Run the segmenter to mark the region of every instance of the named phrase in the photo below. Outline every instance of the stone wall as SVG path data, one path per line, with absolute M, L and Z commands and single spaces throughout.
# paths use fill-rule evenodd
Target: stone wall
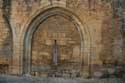
M 0 73 L 4 73 L 4 74 L 8 72 L 10 68 L 9 64 L 10 65 L 12 65 L 12 46 L 13 48 L 12 43 L 12 33 L 10 28 L 9 25 L 8 20 L 10 19 L 7 20 L 8 17 L 9 19 L 9 16 L 6 18 L 4 15 L 9 13 L 10 12 L 6 13 L 6 10 L 5 12 L 3 8 L 7 9 L 6 8 L 6 4 L 4 2 L 2 6 L 2 1 L 0 1 Z
M 74 70 L 76 72 L 80 71 L 81 55 L 80 49 L 81 51 L 81 41 L 79 32 L 77 30 L 76 25 L 75 27 L 73 23 L 71 23 L 67 18 L 57 15 L 53 16 L 52 16 L 47 19 L 39 26 L 37 30 L 34 34 L 32 42 L 32 72 L 35 72 L 48 73 L 48 75 L 53 72 L 54 74 L 54 71 L 58 71 L 56 72 L 60 74 L 61 77 L 61 72 L 66 72 Z M 56 63 L 54 63 L 55 61 L 54 55 L 58 56 L 57 57 Z M 57 55 L 54 50 L 57 45 Z M 54 67 L 53 69 L 53 65 L 55 65 Z M 70 72 L 69 72 L 69 73 L 73 74 Z M 56 42 L 56 46 L 55 44 Z
M 12 55 L 13 59 L 10 59 L 12 63 L 10 66 L 12 75 L 13 74 L 22 74 L 23 72 L 24 63 L 25 64 L 23 60 L 27 60 L 24 57 L 24 44 L 25 46 L 24 41 L 26 33 L 27 33 L 28 27 L 33 19 L 36 17 L 38 17 L 41 12 L 49 10 L 51 8 L 57 7 L 68 10 L 69 11 L 79 19 L 83 27 L 80 29 L 85 33 L 82 35 L 86 35 L 85 41 L 86 41 L 84 49 L 83 48 L 85 54 L 83 55 L 84 59 L 83 64 L 88 63 L 87 66 L 87 72 L 92 70 L 92 72 L 95 67 L 92 65 L 100 65 L 102 68 L 102 65 L 107 64 L 116 64 L 120 63 L 124 64 L 122 58 L 124 57 L 121 51 L 122 41 L 122 36 L 120 30 L 121 23 L 120 22 L 120 18 L 118 17 L 114 17 L 113 15 L 112 0 L 107 1 L 103 0 L 93 0 L 93 2 L 90 0 L 1 0 L 0 3 L 0 56 L 3 56 L 3 53 L 7 55 L 7 57 Z M 44 38 L 47 40 L 46 43 L 53 43 L 46 39 L 47 37 L 43 35 L 44 29 L 40 28 L 42 29 L 37 31 L 36 29 L 36 33 L 38 32 L 40 34 L 36 35 L 36 34 L 34 36 L 32 45 L 33 49 L 32 54 L 35 54 L 33 57 L 36 57 L 35 50 L 37 50 L 36 48 L 40 49 L 40 46 L 43 47 L 41 43 L 42 43 L 42 38 L 46 37 Z M 76 46 L 78 43 L 78 47 L 82 42 L 80 42 L 79 36 L 71 28 L 71 32 L 66 36 L 70 36 L 71 33 L 74 33 L 74 35 L 72 34 L 73 40 L 77 39 Z M 54 26 L 50 24 L 54 22 L 54 21 L 50 22 L 46 20 L 46 25 L 42 24 L 41 27 L 49 27 Z M 59 27 L 63 25 L 64 25 L 64 27 L 73 27 L 72 25 L 62 22 Z M 70 44 L 68 44 L 63 48 L 67 49 L 68 52 L 72 51 L 71 48 Z M 60 40 L 61 44 L 65 44 L 64 40 L 66 39 L 62 37 L 64 35 L 59 32 L 58 37 L 60 33 L 63 41 L 62 43 Z M 45 32 L 50 30 L 52 30 L 48 28 L 49 29 L 45 29 Z M 53 20 L 56 20 L 58 24 L 59 23 L 57 18 Z M 55 32 L 57 30 L 53 29 L 52 29 Z M 38 55 L 37 59 L 39 57 L 39 53 Z M 42 35 L 40 38 L 39 35 Z M 86 30 L 84 29 L 86 26 Z M 63 28 L 60 30 L 62 31 Z M 49 50 L 50 48 L 46 49 Z M 72 21 L 71 18 L 70 21 Z M 90 34 L 88 35 L 85 34 Z M 47 53 L 42 53 L 45 54 Z

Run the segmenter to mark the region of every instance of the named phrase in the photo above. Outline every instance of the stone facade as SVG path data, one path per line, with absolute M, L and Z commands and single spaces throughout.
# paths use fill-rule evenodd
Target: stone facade
M 120 16 L 114 15 L 113 0 L 92 0 L 94 1 L 88 0 L 0 0 L 0 60 L 0 64 L 6 64 L 7 68 L 7 74 L 17 74 L 15 75 L 29 74 L 37 76 L 42 76 L 73 77 L 81 77 L 79 76 L 87 77 L 91 75 L 99 76 L 96 74 L 102 70 L 106 66 L 106 71 L 108 71 L 107 67 L 111 67 L 115 68 L 120 65 L 120 67 L 125 64 L 125 59 L 124 52 L 122 47 L 124 38 L 121 32 L 121 27 L 122 25 Z M 54 65 L 53 61 L 54 51 L 53 53 L 54 45 L 54 41 L 56 41 L 57 48 L 58 52 L 57 54 L 58 56 L 57 61 L 58 59 L 58 65 Z

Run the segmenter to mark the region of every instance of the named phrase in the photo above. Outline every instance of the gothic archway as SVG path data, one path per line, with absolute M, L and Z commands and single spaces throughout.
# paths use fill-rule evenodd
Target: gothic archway
M 38 28 L 39 29 L 38 27 L 45 21 L 49 18 L 53 17 L 54 16 L 59 16 L 65 18 L 70 21 L 71 21 L 71 23 L 75 26 L 73 27 L 77 27 L 74 29 L 78 29 L 75 31 L 78 31 L 80 40 L 80 60 L 79 58 L 80 62 L 80 65 L 83 66 L 81 69 L 81 71 L 84 66 L 85 67 L 87 68 L 89 65 L 90 48 L 91 47 L 90 44 L 90 36 L 85 26 L 85 24 L 82 24 L 79 18 L 74 14 L 66 9 L 57 7 L 52 7 L 54 8 L 50 8 L 40 13 L 34 18 L 33 19 L 28 26 L 25 36 L 24 41 L 24 49 L 23 64 L 23 71 L 24 75 L 26 73 L 30 73 L 31 75 L 32 69 L 32 57 L 33 53 L 31 48 L 35 49 L 31 46 L 34 45 L 33 40 L 35 31 L 36 33 Z M 58 41 L 56 38 L 55 40 L 58 42 Z
M 57 14 L 56 16 L 56 14 L 49 17 L 39 25 L 35 32 L 34 32 L 32 40 L 31 64 L 31 72 L 33 75 L 37 73 L 40 76 L 42 76 L 42 74 L 50 76 L 54 76 L 53 75 L 57 76 L 56 72 L 57 73 L 60 74 L 61 77 L 66 71 L 69 71 L 70 74 L 73 74 L 73 72 L 70 72 L 74 70 L 77 74 L 77 75 L 80 73 L 82 65 L 81 57 L 82 53 L 81 52 L 82 40 L 78 31 L 76 27 L 78 27 L 70 21 L 65 15 L 65 17 Z M 55 72 L 52 71 L 57 71 Z

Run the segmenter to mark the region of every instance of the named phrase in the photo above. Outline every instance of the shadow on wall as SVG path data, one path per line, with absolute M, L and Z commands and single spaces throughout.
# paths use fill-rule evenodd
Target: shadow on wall
M 5 30 L 4 34 L 2 35 L 6 37 L 2 42 L 2 47 L 0 49 L 0 73 L 3 74 L 8 74 L 9 69 L 9 65 L 11 65 L 12 57 L 11 59 L 12 53 L 12 35 L 11 31 L 12 33 L 11 28 L 10 22 L 11 8 L 11 0 L 2 0 L 3 4 L 2 5 L 2 9 L 4 22 L 6 26 L 2 28 L 6 29 Z
M 3 42 L 2 46 L 3 44 L 3 46 L 1 50 L 2 50 L 2 55 L 8 59 L 10 59 L 12 55 L 12 30 L 10 22 L 11 10 L 12 1 L 10 0 L 3 0 L 3 6 L 2 4 L 3 11 L 2 9 L 3 13 L 3 17 L 4 21 L 6 27 L 5 27 L 7 30 L 6 34 L 7 36 Z
M 105 18 L 102 24 L 102 31 L 101 29 L 102 36 L 101 34 L 102 38 L 101 36 L 102 40 L 101 39 L 102 47 L 102 51 L 100 53 L 100 58 L 104 66 L 105 65 L 109 65 L 107 64 L 113 65 L 117 65 L 122 61 L 120 61 L 122 57 L 121 51 L 122 39 L 120 31 L 120 22 L 118 17 L 116 18 L 113 17 L 113 15 L 110 15 L 107 13 Z
M 8 35 L 3 42 L 2 47 L 0 49 L 0 74 L 8 74 L 9 72 L 10 67 L 12 59 L 12 44 L 11 40 L 12 42 L 11 38 L 12 39 L 10 35 Z M 9 34 L 9 33 L 8 32 L 8 34 Z
M 11 58 L 12 54 L 12 39 L 10 35 L 8 35 L 3 42 L 3 44 L 1 45 L 3 45 L 1 49 L 0 49 L 1 51 L 0 56 L 1 54 L 4 58 L 9 59 Z M 8 34 L 9 34 L 9 33 L 8 32 Z

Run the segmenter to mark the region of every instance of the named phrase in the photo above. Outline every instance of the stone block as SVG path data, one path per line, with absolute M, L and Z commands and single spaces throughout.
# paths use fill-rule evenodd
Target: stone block
M 47 45 L 53 45 L 53 41 L 51 40 L 46 40 L 45 43 Z
M 60 40 L 62 41 L 58 41 L 58 45 L 66 45 L 66 41 L 64 40 Z
M 101 78 L 103 75 L 103 73 L 98 71 L 94 72 L 94 77 L 97 78 Z
M 107 70 L 109 74 L 114 74 L 116 70 L 115 68 L 108 68 Z

